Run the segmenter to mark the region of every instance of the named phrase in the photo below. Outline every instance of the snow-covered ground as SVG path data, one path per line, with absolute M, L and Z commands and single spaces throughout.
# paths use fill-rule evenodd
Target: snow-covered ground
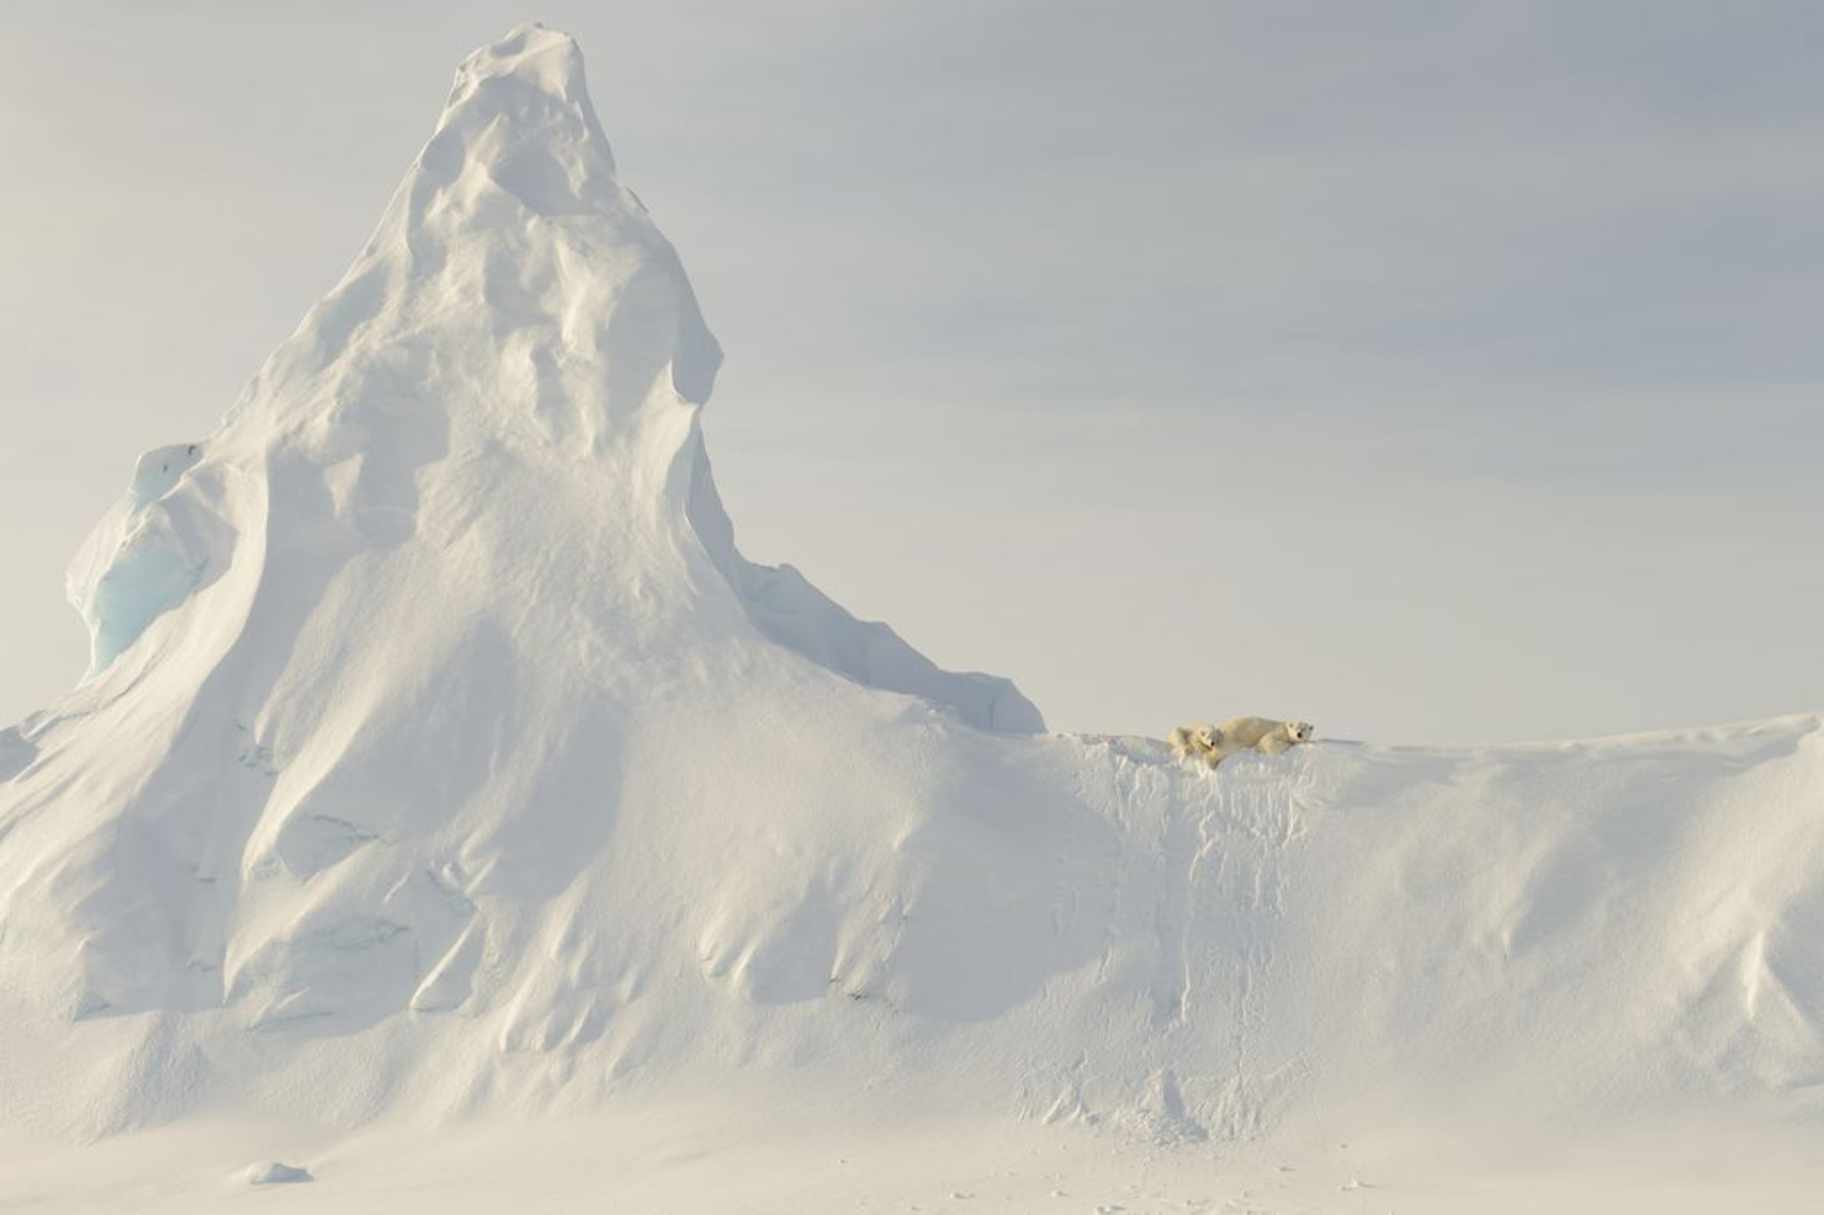
M 1824 732 L 1816 715 L 1596 742 L 1431 751 L 1333 740 L 1194 772 L 1151 739 L 1046 734 L 1040 712 L 1004 678 L 939 670 L 884 626 L 857 621 L 794 572 L 744 561 L 715 490 L 698 420 L 720 359 L 674 251 L 615 172 L 570 39 L 532 25 L 465 61 L 437 127 L 351 271 L 259 372 L 213 436 L 152 451 L 72 566 L 69 590 L 95 641 L 86 683 L 0 738 L 0 1209 L 199 1210 L 262 1202 L 325 1210 L 1304 1210 L 1809 1210 L 1824 1106 Z
M 1361 1125 L 1353 1139 L 1333 1124 L 1250 1144 L 1160 1146 L 1080 1127 L 1063 1128 L 984 1115 L 859 1108 L 859 1101 L 808 1111 L 799 1096 L 722 1091 L 660 1106 L 633 1102 L 585 1119 L 498 1120 L 433 1128 L 380 1125 L 340 1133 L 281 1122 L 202 1120 L 87 1145 L 0 1140 L 7 1164 L 0 1209 L 194 1215 L 255 1209 L 364 1215 L 540 1215 L 602 1210 L 690 1215 L 874 1212 L 1173 1215 L 1384 1215 L 1529 1215 L 1542 1211 L 1709 1215 L 1718 1211 L 1803 1212 L 1815 1210 L 1824 1175 L 1814 1135 L 1690 1121 L 1615 1128 L 1598 1139 L 1567 1140 L 1544 1127 L 1473 1147 L 1438 1131 Z M 249 1177 L 275 1159 L 308 1161 L 308 1184 L 252 1186 Z

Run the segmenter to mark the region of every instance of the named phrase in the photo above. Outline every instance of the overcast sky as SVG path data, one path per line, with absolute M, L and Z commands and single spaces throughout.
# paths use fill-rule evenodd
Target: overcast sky
M 342 274 L 429 130 L 462 55 L 531 16 L 576 34 L 620 168 L 679 248 L 728 358 L 706 421 L 716 472 L 748 557 L 791 562 L 857 614 L 884 619 L 940 663 L 1012 675 L 1061 729 L 1162 733 L 1180 719 L 1250 712 L 1311 718 L 1325 734 L 1400 742 L 1468 742 L 1613 733 L 1824 709 L 1824 70 L 1824 5 L 1697 0 L 1549 3 L 1059 2 L 439 3 L 14 5 L 0 16 L 0 720 L 48 705 L 85 665 L 84 632 L 62 598 L 62 566 L 148 447 L 205 435 L 267 352 Z

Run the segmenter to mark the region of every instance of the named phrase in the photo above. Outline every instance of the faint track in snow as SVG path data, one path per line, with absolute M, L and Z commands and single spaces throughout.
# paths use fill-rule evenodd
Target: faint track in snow
M 1214 773 L 1179 765 L 1154 739 L 1098 738 L 1116 760 L 1110 814 L 1129 837 L 1133 869 L 1116 887 L 1110 938 L 1097 971 L 1098 983 L 1119 981 L 1111 959 L 1120 955 L 1122 932 L 1146 932 L 1151 959 L 1141 996 L 1166 1058 L 1204 1057 L 1201 1074 L 1179 1071 L 1174 1081 L 1188 1092 L 1183 1122 L 1221 1141 L 1249 1140 L 1267 1131 L 1303 1066 L 1299 1061 L 1263 1057 L 1260 1047 L 1276 965 L 1275 938 L 1288 901 L 1285 856 L 1306 835 L 1313 810 L 1326 799 L 1310 756 L 1237 756 Z M 1120 906 L 1144 890 L 1149 907 Z
M 1286 851 L 1303 836 L 1312 783 L 1311 766 L 1296 760 L 1244 757 L 1241 764 L 1230 763 L 1211 780 L 1211 796 L 1197 825 L 1199 841 L 1186 869 L 1186 883 L 1194 898 L 1207 891 L 1200 904 L 1207 924 L 1199 937 L 1213 945 L 1202 956 L 1211 1005 L 1227 1014 L 1226 1047 L 1229 1069 L 1206 1112 L 1213 1136 L 1223 1141 L 1251 1140 L 1268 1129 L 1285 1065 L 1274 1066 L 1259 1058 L 1256 1045 L 1267 1018 L 1263 992 L 1270 990 L 1276 959 L 1273 945 L 1274 925 L 1285 913 L 1287 891 L 1283 861 Z M 1192 1023 L 1192 995 L 1197 991 L 1199 960 L 1181 958 L 1185 1024 Z

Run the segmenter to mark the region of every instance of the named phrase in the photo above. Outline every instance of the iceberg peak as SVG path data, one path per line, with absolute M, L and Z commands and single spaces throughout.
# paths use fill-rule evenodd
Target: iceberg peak
M 986 729 L 1038 732 L 1043 718 L 1005 679 L 939 670 L 884 626 L 856 620 L 796 575 L 743 561 L 714 487 L 698 421 L 721 360 L 678 255 L 637 199 L 615 180 L 613 157 L 589 99 L 581 51 L 571 37 L 532 23 L 465 58 L 431 135 L 348 272 L 269 359 L 213 436 L 146 455 L 131 489 L 78 553 L 67 585 L 92 634 L 92 680 L 130 682 L 142 664 L 158 668 L 176 704 L 197 696 L 196 676 L 244 650 L 319 691 L 337 670 L 295 654 L 303 619 L 349 642 L 391 602 L 402 617 L 375 645 L 400 654 L 432 653 L 469 623 L 508 621 L 515 661 L 596 638 L 586 647 L 606 670 L 713 638 L 760 636 L 858 684 L 923 697 Z M 464 610 L 453 620 L 416 610 L 429 597 Z M 179 664 L 169 658 L 174 646 L 196 646 Z
M 589 98 L 580 48 L 572 37 L 536 24 L 516 26 L 504 39 L 478 50 L 462 63 L 435 132 L 420 157 L 418 170 L 441 184 L 452 184 L 469 172 L 478 172 L 519 200 L 531 213 L 549 215 L 618 208 L 624 201 L 614 184 L 613 156 Z

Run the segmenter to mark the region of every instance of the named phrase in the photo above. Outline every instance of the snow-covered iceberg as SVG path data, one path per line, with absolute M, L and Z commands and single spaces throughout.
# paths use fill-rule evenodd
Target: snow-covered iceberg
M 616 174 L 570 38 L 530 25 L 465 61 L 437 126 L 351 270 L 264 365 L 212 436 L 151 454 L 72 570 L 71 592 L 94 632 L 95 670 L 61 702 L 0 737 L 0 1116 L 93 1132 L 227 1109 L 349 1123 L 408 1108 L 421 1115 L 590 1109 L 622 1091 L 746 1076 L 891 1098 L 932 1086 L 959 1109 L 1118 1125 L 1174 1143 L 1245 1140 L 1316 1109 L 1411 1121 L 1563 1120 L 1741 1102 L 1811 1117 L 1824 1086 L 1824 735 L 1815 716 L 1592 743 L 1438 751 L 1330 743 L 1232 760 L 1214 775 L 1176 766 L 1155 740 L 1054 735 L 1008 680 L 942 671 L 883 626 L 859 623 L 793 572 L 746 563 L 714 489 L 698 419 L 720 359 L 676 254 Z

